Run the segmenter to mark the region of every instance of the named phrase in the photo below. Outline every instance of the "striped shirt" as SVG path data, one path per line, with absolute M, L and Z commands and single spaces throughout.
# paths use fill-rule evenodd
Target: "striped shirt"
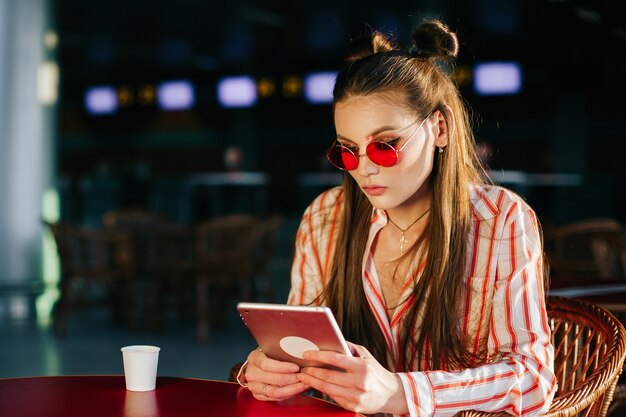
M 425 358 L 413 358 L 411 370 L 399 369 L 400 343 L 404 315 L 414 300 L 410 299 L 413 280 L 425 263 L 414 265 L 404 285 L 400 299 L 409 301 L 400 304 L 389 318 L 373 259 L 372 244 L 377 234 L 388 222 L 384 210 L 373 209 L 368 241 L 363 259 L 362 276 L 364 290 L 369 304 L 386 340 L 391 355 L 387 368 L 400 376 L 411 417 L 451 416 L 462 410 L 505 411 L 518 416 L 536 415 L 547 411 L 556 390 L 556 380 L 553 369 L 554 350 L 551 344 L 544 296 L 541 241 L 535 212 L 518 196 L 500 186 L 470 186 L 473 219 L 467 243 L 468 247 L 465 276 L 466 288 L 461 306 L 463 310 L 462 333 L 471 341 L 470 349 L 475 354 L 482 353 L 486 363 L 469 369 L 415 370 L 428 368 Z M 315 199 L 305 212 L 296 236 L 296 245 L 288 304 L 307 304 L 313 302 L 327 284 L 343 201 L 343 190 L 338 186 L 325 192 Z

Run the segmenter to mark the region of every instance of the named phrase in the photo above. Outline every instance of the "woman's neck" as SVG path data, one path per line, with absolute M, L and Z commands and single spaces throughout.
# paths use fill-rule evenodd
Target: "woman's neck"
M 417 218 L 430 209 L 432 196 L 430 184 L 424 184 L 415 194 L 399 206 L 385 210 L 388 217 L 392 219 L 395 224 L 402 228 L 406 228 Z

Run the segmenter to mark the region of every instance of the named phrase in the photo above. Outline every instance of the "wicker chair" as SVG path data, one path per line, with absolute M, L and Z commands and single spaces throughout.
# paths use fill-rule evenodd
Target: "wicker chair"
M 275 214 L 268 217 L 259 219 L 251 234 L 250 251 L 251 260 L 248 266 L 248 271 L 244 271 L 240 285 L 240 293 L 239 297 L 240 301 L 258 301 L 261 297 L 267 302 L 271 303 L 275 302 L 271 279 L 271 262 L 273 258 L 281 226 L 284 220 L 282 215 Z
M 622 370 L 626 353 L 626 332 L 622 324 L 610 313 L 604 309 L 584 301 L 557 297 L 549 297 L 547 306 L 555 353 L 555 371 L 558 382 L 558 391 L 545 417 L 583 416 L 588 417 L 604 417 L 612 401 L 617 382 Z M 506 413 L 488 413 L 476 411 L 464 411 L 456 415 L 461 417 L 511 416 Z
M 144 282 L 147 292 L 146 296 L 147 323 L 150 328 L 157 329 L 161 327 L 173 301 L 180 319 L 188 315 L 193 316 L 193 299 L 196 261 L 194 231 L 192 227 L 173 224 L 155 224 L 141 232 L 140 237 L 143 241 L 143 256 Z
M 53 233 L 59 257 L 61 270 L 61 279 L 59 285 L 60 297 L 55 306 L 54 313 L 54 329 L 58 335 L 66 335 L 69 315 L 80 307 L 91 306 L 97 301 L 105 301 L 111 305 L 113 316 L 117 321 L 124 321 L 132 327 L 135 325 L 133 313 L 135 300 L 132 290 L 132 250 L 129 236 L 122 231 L 91 229 L 67 223 L 50 224 L 46 224 Z M 97 287 L 106 287 L 102 297 L 97 297 Z
M 225 323 L 226 319 L 225 313 L 228 309 L 227 303 L 234 292 L 249 280 L 250 272 L 253 265 L 252 260 L 253 244 L 252 235 L 259 220 L 256 216 L 245 214 L 231 214 L 214 218 L 196 226 L 196 298 L 197 324 L 197 338 L 200 343 L 208 342 L 211 321 Z
M 132 269 L 131 274 L 133 282 L 132 291 L 137 301 L 133 313 L 133 321 L 138 324 L 146 324 L 152 328 L 158 328 L 165 313 L 160 304 L 163 299 L 160 295 L 164 295 L 162 291 L 169 277 L 169 283 L 174 282 L 174 276 L 186 268 L 188 262 L 184 248 L 177 245 L 173 242 L 178 231 L 183 228 L 162 213 L 143 208 L 117 208 L 106 212 L 101 219 L 104 230 L 111 232 L 124 232 L 129 236 L 132 252 Z M 179 251 L 180 257 L 172 251 Z M 177 239 L 182 243 L 184 239 Z

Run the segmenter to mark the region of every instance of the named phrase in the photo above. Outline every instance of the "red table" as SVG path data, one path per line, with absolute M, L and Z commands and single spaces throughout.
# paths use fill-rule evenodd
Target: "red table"
M 182 417 L 277 417 L 286 416 L 303 417 L 307 416 L 324 417 L 357 417 L 361 414 L 347 411 L 332 403 L 304 396 L 298 396 L 280 403 L 255 400 L 250 392 L 234 383 L 218 381 L 167 377 L 158 377 L 156 390 L 148 392 L 132 392 L 125 389 L 124 376 L 62 376 L 0 379 L 0 415 L 10 417 L 167 417 L 171 416 Z

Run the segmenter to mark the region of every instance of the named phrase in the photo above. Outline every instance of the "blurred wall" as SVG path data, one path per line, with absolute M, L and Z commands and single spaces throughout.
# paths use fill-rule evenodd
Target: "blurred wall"
M 42 198 L 44 191 L 51 182 L 51 140 L 52 134 L 50 113 L 53 103 L 43 104 L 39 95 L 42 81 L 39 74 L 45 59 L 44 36 L 47 25 L 47 0 L 0 0 L 0 282 L 30 280 L 38 278 L 40 267 L 39 257 L 41 242 L 41 214 Z

